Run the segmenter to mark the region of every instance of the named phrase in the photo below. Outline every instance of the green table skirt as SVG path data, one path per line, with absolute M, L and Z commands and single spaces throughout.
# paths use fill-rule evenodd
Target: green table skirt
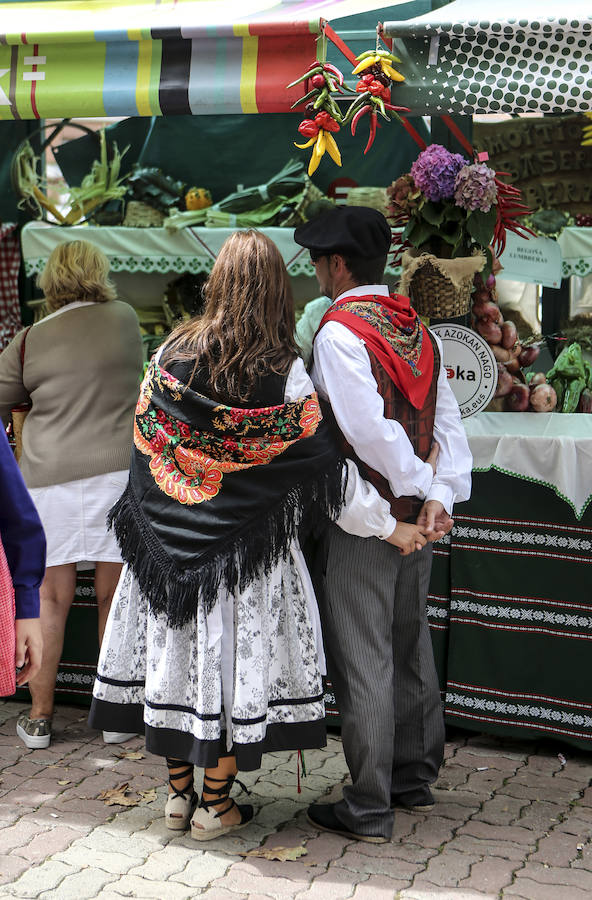
M 450 595 L 445 707 L 446 721 L 468 728 L 502 735 L 551 737 L 592 750 L 592 599 L 590 587 L 592 572 L 592 508 L 578 522 L 569 505 L 547 488 L 494 472 L 474 474 L 472 500 L 458 507 L 451 544 L 450 563 Z

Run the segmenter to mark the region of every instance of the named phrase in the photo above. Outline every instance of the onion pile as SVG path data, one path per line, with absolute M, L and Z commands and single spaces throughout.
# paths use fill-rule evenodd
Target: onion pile
M 496 302 L 495 277 L 492 273 L 484 283 L 479 274 L 475 276 L 475 290 L 472 307 L 473 327 L 490 346 L 498 365 L 498 380 L 495 398 L 505 397 L 504 405 L 507 411 L 552 411 L 558 401 L 552 386 L 546 384 L 545 376 L 538 372 L 527 385 L 521 370 L 532 365 L 539 354 L 539 347 L 534 345 L 524 347 L 520 342 L 515 324 L 511 321 L 504 321 L 502 313 Z

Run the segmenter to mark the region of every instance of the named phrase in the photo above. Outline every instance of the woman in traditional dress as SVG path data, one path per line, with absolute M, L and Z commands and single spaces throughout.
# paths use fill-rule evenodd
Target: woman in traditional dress
M 341 457 L 294 342 L 294 309 L 287 272 L 277 247 L 263 234 L 250 230 L 233 234 L 222 247 L 205 289 L 205 314 L 178 326 L 151 363 L 143 383 L 136 412 L 133 453 L 128 487 L 111 514 L 125 562 L 101 651 L 90 719 L 94 727 L 145 732 L 147 750 L 167 758 L 170 790 L 164 816 L 169 829 L 185 829 L 191 817 L 191 837 L 204 841 L 243 826 L 254 816 L 252 806 L 238 806 L 228 797 L 237 770 L 255 770 L 264 751 L 321 747 L 325 742 L 322 673 L 325 665 L 313 586 L 297 539 L 331 517 L 352 533 L 389 539 L 408 553 L 426 541 L 415 526 L 394 522 L 387 503 Z M 193 765 L 206 768 L 200 803 L 193 789 Z

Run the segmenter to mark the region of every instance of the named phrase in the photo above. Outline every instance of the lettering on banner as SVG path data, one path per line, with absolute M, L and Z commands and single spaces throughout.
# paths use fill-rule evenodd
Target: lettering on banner
M 588 212 L 592 201 L 592 147 L 581 147 L 583 129 L 590 121 L 582 115 L 568 115 L 549 118 L 526 118 L 494 123 L 474 122 L 473 140 L 476 150 L 489 152 L 489 165 L 496 170 L 509 173 L 509 181 L 522 190 L 525 202 L 532 208 L 558 208 L 574 215 L 580 212 Z

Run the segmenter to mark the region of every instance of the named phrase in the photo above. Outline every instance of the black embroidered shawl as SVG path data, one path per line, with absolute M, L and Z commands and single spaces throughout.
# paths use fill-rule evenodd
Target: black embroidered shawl
M 220 404 L 187 386 L 152 360 L 143 382 L 135 414 L 134 441 L 128 487 L 109 515 L 125 562 L 129 563 L 154 613 L 166 613 L 170 626 L 179 627 L 194 617 L 198 601 L 211 610 L 220 588 L 241 590 L 262 571 L 269 572 L 301 529 L 310 529 L 326 517 L 337 518 L 342 501 L 342 457 L 327 422 L 323 421 L 316 393 L 291 403 L 248 409 Z

